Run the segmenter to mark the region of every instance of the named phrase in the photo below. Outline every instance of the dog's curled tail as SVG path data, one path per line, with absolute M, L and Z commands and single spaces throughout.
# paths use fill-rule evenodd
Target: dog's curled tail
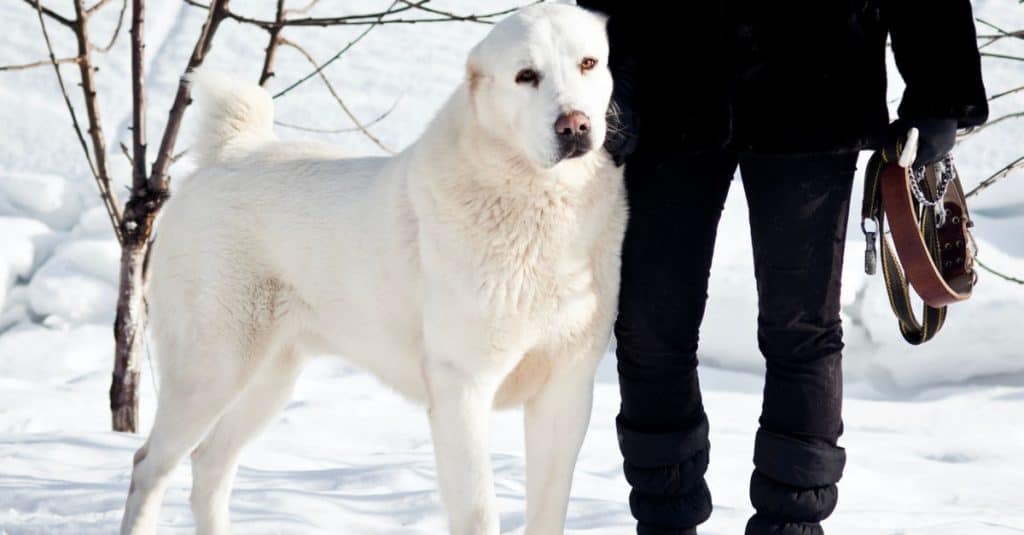
M 260 86 L 236 80 L 222 73 L 204 69 L 189 74 L 188 78 L 198 105 L 199 116 L 197 134 L 190 150 L 199 166 L 206 166 L 242 156 L 261 144 L 275 139 L 272 131 L 274 112 L 271 96 Z

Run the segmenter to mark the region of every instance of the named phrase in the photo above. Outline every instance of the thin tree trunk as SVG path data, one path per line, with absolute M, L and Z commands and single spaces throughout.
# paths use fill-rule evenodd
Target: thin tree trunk
M 146 139 L 144 65 L 144 32 L 145 0 L 132 0 L 131 57 L 133 106 L 132 125 L 133 146 L 132 169 L 132 189 L 121 231 L 123 239 L 117 308 L 114 327 L 115 359 L 110 390 L 110 405 L 113 431 L 137 432 L 139 407 L 138 401 L 139 369 L 144 343 L 147 313 L 144 295 L 150 229 L 139 226 L 137 216 L 138 208 L 137 204 L 146 193 Z
M 115 342 L 115 363 L 110 390 L 110 404 L 113 430 L 124 432 L 137 432 L 139 420 L 138 388 L 140 375 L 139 366 L 144 348 L 145 327 L 147 323 L 147 312 L 144 297 L 145 267 L 149 246 L 149 240 L 133 240 L 123 245 L 122 250 L 119 294 L 114 328 Z

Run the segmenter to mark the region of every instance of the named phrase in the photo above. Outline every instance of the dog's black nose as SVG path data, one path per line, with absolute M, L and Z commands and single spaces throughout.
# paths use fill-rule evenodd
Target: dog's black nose
M 591 141 L 590 137 L 591 125 L 589 117 L 581 111 L 572 111 L 560 115 L 556 121 L 554 126 L 558 142 L 560 159 L 573 158 L 586 154 L 591 149 Z
M 571 112 L 561 114 L 556 121 L 555 126 L 555 131 L 560 138 L 565 137 L 581 137 L 586 135 L 590 132 L 591 124 L 589 118 L 586 114 L 580 111 L 571 111 Z

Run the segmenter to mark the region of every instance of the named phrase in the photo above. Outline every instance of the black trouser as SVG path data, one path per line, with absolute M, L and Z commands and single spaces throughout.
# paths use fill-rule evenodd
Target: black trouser
M 642 535 L 690 533 L 711 514 L 711 498 L 703 477 L 709 460 L 708 423 L 702 404 L 697 373 L 698 331 L 704 312 L 716 230 L 732 177 L 739 166 L 748 203 L 759 302 L 758 343 L 767 364 L 762 411 L 754 449 L 754 470 L 750 485 L 751 500 L 757 512 L 747 525 L 746 534 L 808 535 L 822 532 L 819 523 L 833 511 L 846 454 L 835 444 L 841 433 L 842 374 L 841 369 L 840 280 L 851 187 L 856 165 L 856 153 L 788 156 L 741 154 L 719 151 L 694 155 L 639 152 L 628 160 L 626 174 L 630 218 L 624 246 L 619 314 L 616 327 L 618 366 L 622 402 L 617 424 L 625 474 L 631 486 L 630 505 Z

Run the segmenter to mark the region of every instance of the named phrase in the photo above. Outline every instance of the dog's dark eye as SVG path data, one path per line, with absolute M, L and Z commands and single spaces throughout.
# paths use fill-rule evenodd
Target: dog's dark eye
M 586 57 L 581 61 L 580 66 L 581 70 L 585 72 L 591 70 L 597 66 L 598 62 L 595 58 L 590 57 Z
M 529 84 L 536 88 L 539 84 L 541 76 L 535 69 L 526 68 L 519 71 L 516 76 L 515 80 L 517 84 Z

